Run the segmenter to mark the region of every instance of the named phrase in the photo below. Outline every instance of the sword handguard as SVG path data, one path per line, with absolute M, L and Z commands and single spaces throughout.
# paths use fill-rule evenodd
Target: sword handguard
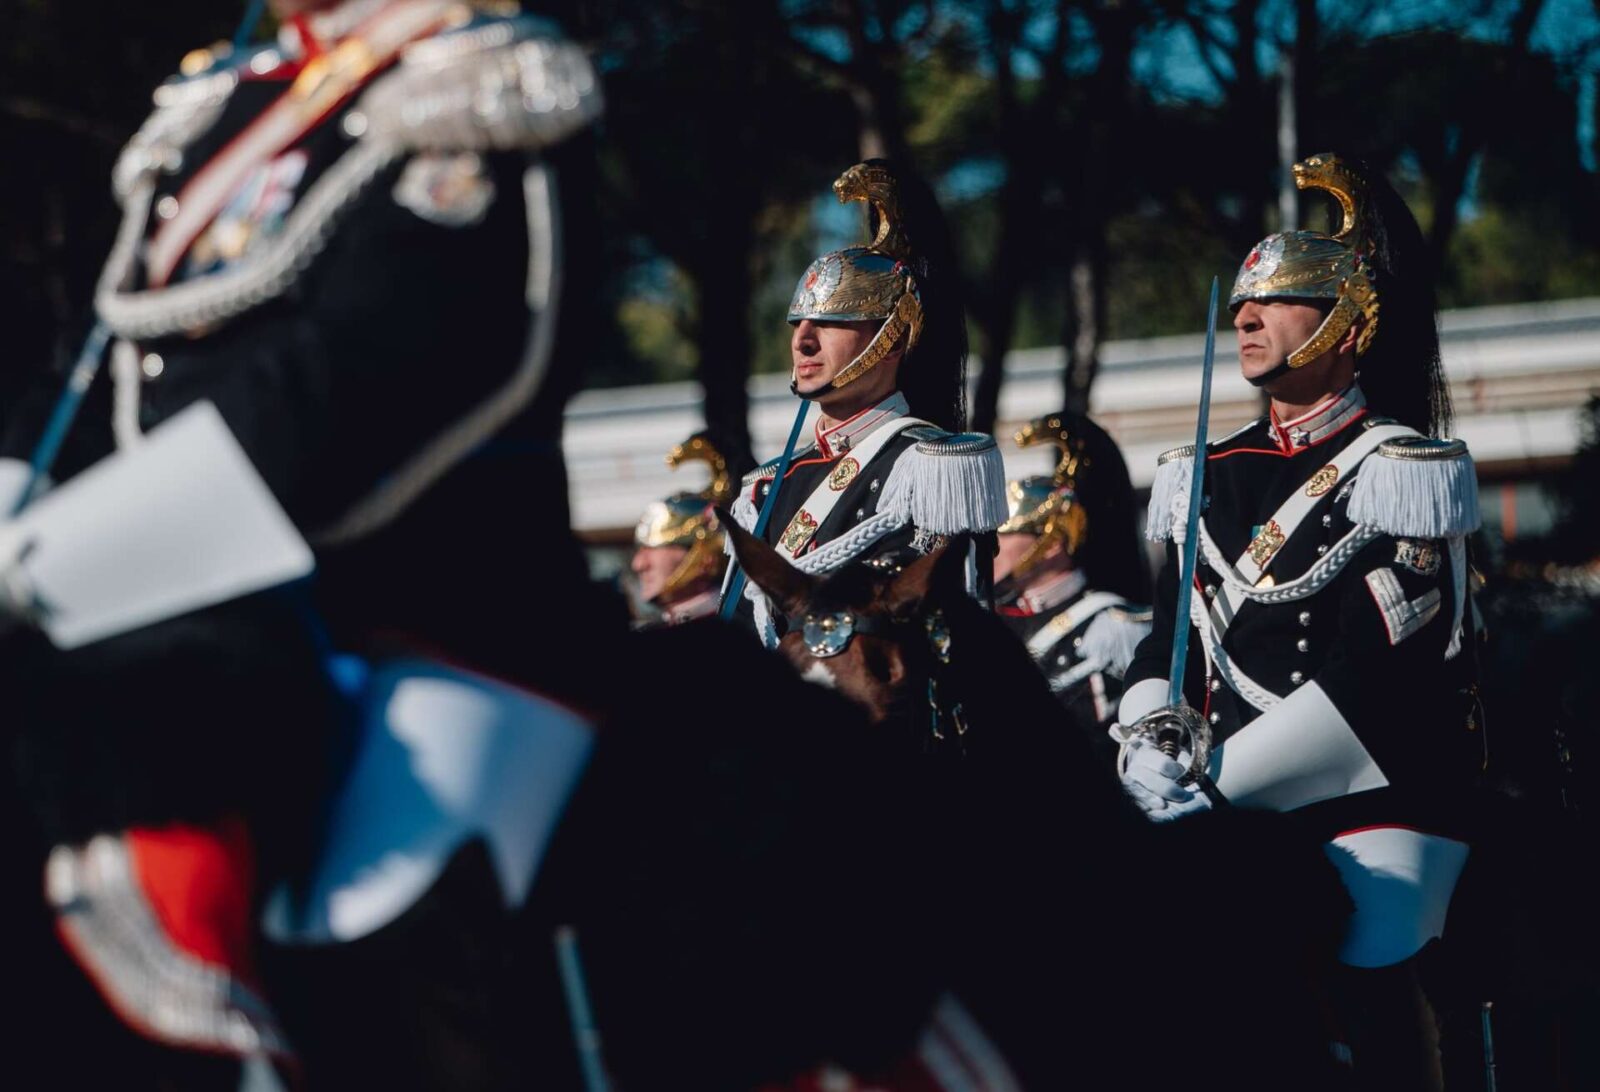
M 1209 765 L 1213 742 L 1211 727 L 1201 714 L 1185 703 L 1160 707 L 1138 719 L 1128 729 L 1129 738 L 1140 738 L 1157 747 L 1170 758 L 1177 760 L 1184 751 L 1190 755 L 1186 772 L 1178 778 L 1178 784 L 1186 786 L 1203 784 Z

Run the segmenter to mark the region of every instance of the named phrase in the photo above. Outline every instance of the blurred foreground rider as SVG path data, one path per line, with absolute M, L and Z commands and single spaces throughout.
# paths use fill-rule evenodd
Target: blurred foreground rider
M 564 194 L 585 189 L 582 132 L 599 113 L 599 91 L 585 56 L 541 23 L 434 0 L 280 1 L 278 42 L 249 52 L 200 51 L 155 92 L 156 109 L 119 158 L 113 181 L 125 218 L 96 293 L 95 314 L 111 336 L 103 373 L 91 383 L 57 453 L 59 373 L 8 417 L 4 445 L 7 513 L 26 489 L 37 498 L 16 524 L 29 538 L 5 553 L 8 610 L 48 632 L 14 631 L 6 643 L 7 736 L 27 838 L 12 893 L 35 891 L 49 849 L 47 893 L 57 933 L 86 976 L 46 971 L 36 1013 L 42 1028 L 82 1043 L 105 1005 L 139 1034 L 51 1052 L 51 1034 L 13 1040 L 48 1056 L 53 1085 L 88 1086 L 103 1069 L 121 1086 L 229 1084 L 236 1058 L 288 1068 L 302 1034 L 263 997 L 254 942 L 260 878 L 292 872 L 321 833 L 325 791 L 347 768 L 349 722 L 392 715 L 420 740 L 463 729 L 474 709 L 505 697 L 471 698 L 457 669 L 430 668 L 419 682 L 397 667 L 424 655 L 565 692 L 578 684 L 528 652 L 529 606 L 569 618 L 568 635 L 600 622 L 575 542 L 505 515 L 504 497 L 566 515 L 558 415 L 572 376 L 553 372 L 557 310 L 585 297 L 581 263 L 562 261 L 563 240 L 583 237 Z M 277 915 L 280 937 L 347 940 L 376 933 L 445 881 L 493 890 L 499 882 L 483 855 L 460 854 L 450 825 L 478 821 L 468 801 L 465 816 L 414 810 L 390 821 L 411 839 L 404 852 L 345 888 L 326 871 Z M 317 568 L 315 582 L 212 606 L 260 585 L 222 579 L 208 551 L 229 537 L 236 503 L 262 519 L 287 558 L 267 583 Z M 92 584 L 97 607 L 126 598 L 119 621 L 79 647 L 63 634 Z M 450 1064 L 449 1034 L 399 1037 L 383 1060 L 414 1060 Z M 526 701 L 582 749 L 587 729 L 552 701 Z M 463 951 L 406 952 L 469 983 L 474 973 Z M 125 468 L 135 485 L 86 504 L 105 467 Z M 157 604 L 145 599 L 175 571 L 193 582 Z M 395 998 L 422 1027 L 438 997 Z M 192 483 L 225 467 L 232 475 L 215 495 Z M 52 948 L 23 944 L 32 960 L 54 962 Z M 496 756 L 511 777 L 527 753 Z M 32 487 L 29 458 L 49 469 Z M 331 647 L 361 654 L 329 661 Z
M 782 484 L 773 486 L 779 460 L 773 460 L 746 477 L 732 511 L 741 526 L 752 531 L 771 489 L 779 490 L 763 537 L 806 573 L 822 574 L 857 560 L 893 567 L 927 553 L 954 534 L 992 532 L 1005 518 L 1003 464 L 992 436 L 962 433 L 965 423 L 965 323 L 948 232 L 941 212 L 925 184 L 885 161 L 872 160 L 849 168 L 832 187 L 842 202 L 861 201 L 868 204 L 873 241 L 826 254 L 813 261 L 798 283 L 789 311 L 793 365 L 791 390 L 820 408 L 812 443 L 797 451 Z M 787 629 L 787 621 L 752 584 L 745 589 L 759 630 L 770 645 Z M 992 539 L 974 546 L 969 586 L 988 597 Z
M 1124 675 L 1138 643 L 1150 630 L 1150 612 L 1140 604 L 1148 598 L 1149 587 L 1127 468 L 1113 439 L 1085 416 L 1061 412 L 1031 422 L 1015 436 L 1019 447 L 1050 443 L 1060 452 L 1054 473 L 1011 481 L 1007 487 L 1010 517 L 999 529 L 995 569 L 998 612 L 1025 643 L 1064 705 L 1094 732 L 1097 746 L 1106 744 L 1105 728 L 1114 720 Z
M 1220 798 L 1237 806 L 1295 812 L 1326 844 L 1356 907 L 1332 980 L 1337 1039 L 1361 1089 L 1432 1089 L 1440 1083 L 1436 1026 L 1416 978 L 1414 957 L 1440 931 L 1469 848 L 1464 796 L 1484 758 L 1474 699 L 1474 642 L 1465 539 L 1478 525 L 1476 473 L 1463 442 L 1447 439 L 1449 400 L 1439 357 L 1429 258 L 1416 222 L 1391 188 L 1358 165 L 1324 154 L 1295 165 L 1296 182 L 1335 196 L 1341 221 L 1332 235 L 1300 230 L 1269 236 L 1246 256 L 1230 295 L 1242 374 L 1271 398 L 1270 414 L 1207 447 L 1201 501 L 1188 496 L 1192 450 L 1163 455 L 1151 497 L 1149 533 L 1173 540 L 1156 598 L 1156 622 L 1129 671 L 1118 719 L 1132 729 L 1167 702 L 1179 549 L 1190 504 L 1203 503 L 1185 699 L 1215 734 L 1207 774 Z M 1170 819 L 1214 805 L 1186 773 L 1189 753 L 1171 759 L 1147 739 L 1125 734 L 1124 784 L 1154 820 Z

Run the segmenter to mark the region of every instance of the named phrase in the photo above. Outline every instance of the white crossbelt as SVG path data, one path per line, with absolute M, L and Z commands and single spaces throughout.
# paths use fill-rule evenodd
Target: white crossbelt
M 890 440 L 906 429 L 917 426 L 926 426 L 928 422 L 910 416 L 899 418 L 877 428 L 859 445 L 843 456 L 835 465 L 834 471 L 830 472 L 796 511 L 795 515 L 779 536 L 776 546 L 791 558 L 798 558 L 810 544 L 817 531 L 825 522 L 855 478 L 855 474 L 835 484 L 838 469 L 849 459 L 857 463 L 856 475 L 863 471 Z M 777 482 L 771 488 L 781 488 Z
M 1202 516 L 1200 527 L 1208 561 L 1221 580 L 1213 601 L 1208 607 L 1200 595 L 1192 599 L 1191 617 L 1199 632 L 1209 668 L 1218 673 L 1226 684 L 1258 710 L 1265 711 L 1282 699 L 1249 677 L 1222 649 L 1223 638 L 1250 591 L 1324 496 L 1342 481 L 1346 481 L 1362 462 L 1385 441 L 1415 434 L 1414 430 L 1401 425 L 1386 425 L 1370 428 L 1299 486 L 1262 527 L 1276 531 L 1277 545 L 1258 560 L 1252 552 L 1255 538 L 1231 566 L 1219 557 Z M 1304 575 L 1309 591 L 1326 583 L 1321 577 L 1331 578 L 1371 536 L 1358 526 Z
M 1029 651 L 1036 660 L 1042 659 L 1058 641 L 1105 609 L 1125 603 L 1124 598 L 1108 592 L 1094 591 L 1086 594 L 1069 608 L 1050 620 L 1030 637 L 1026 643 Z

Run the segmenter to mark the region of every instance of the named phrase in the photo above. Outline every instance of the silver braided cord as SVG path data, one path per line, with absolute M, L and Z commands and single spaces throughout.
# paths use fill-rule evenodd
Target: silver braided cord
M 1376 528 L 1358 524 L 1303 574 L 1299 577 L 1271 587 L 1256 587 L 1243 580 L 1213 542 L 1202 518 L 1199 525 L 1202 551 L 1208 564 L 1230 587 L 1252 601 L 1265 604 L 1291 602 L 1311 596 L 1324 589 L 1352 558 L 1381 534 Z
M 122 229 L 96 289 L 96 310 L 103 320 L 120 336 L 137 341 L 216 325 L 281 296 L 328 245 L 340 214 L 349 208 L 382 169 L 407 151 L 400 145 L 386 142 L 360 141 L 309 188 L 285 221 L 282 233 L 264 246 L 258 255 L 230 270 L 172 286 L 137 292 L 122 291 L 131 280 L 155 184 L 148 180 L 130 200 Z
M 1266 712 L 1278 704 L 1282 698 L 1255 681 L 1230 660 L 1214 630 L 1208 607 L 1202 597 L 1196 596 L 1191 601 L 1191 618 L 1201 638 L 1208 669 L 1216 672 L 1230 688 L 1261 712 Z

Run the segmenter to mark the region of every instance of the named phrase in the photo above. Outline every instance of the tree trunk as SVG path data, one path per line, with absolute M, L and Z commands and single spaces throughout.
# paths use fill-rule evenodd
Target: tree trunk
M 724 453 L 735 465 L 747 465 L 753 456 L 749 424 L 748 382 L 750 377 L 752 296 L 747 257 L 754 242 L 751 217 L 737 213 L 716 219 L 720 227 L 693 270 L 697 301 L 696 342 L 698 353 L 698 377 L 703 387 L 705 424 L 725 447 Z
M 997 289 L 979 316 L 978 326 L 979 342 L 978 346 L 982 367 L 973 395 L 968 426 L 973 432 L 993 433 L 998 417 L 998 402 L 1004 379 L 1003 370 L 1004 360 L 1012 345 L 1016 304 L 1016 288 Z
M 1103 338 L 1106 310 L 1106 269 L 1104 231 L 1102 226 L 1088 234 L 1075 249 L 1069 276 L 1068 305 L 1063 341 L 1066 352 L 1065 387 L 1065 408 L 1072 412 L 1088 414 L 1091 388 L 1100 368 L 1098 352 Z

